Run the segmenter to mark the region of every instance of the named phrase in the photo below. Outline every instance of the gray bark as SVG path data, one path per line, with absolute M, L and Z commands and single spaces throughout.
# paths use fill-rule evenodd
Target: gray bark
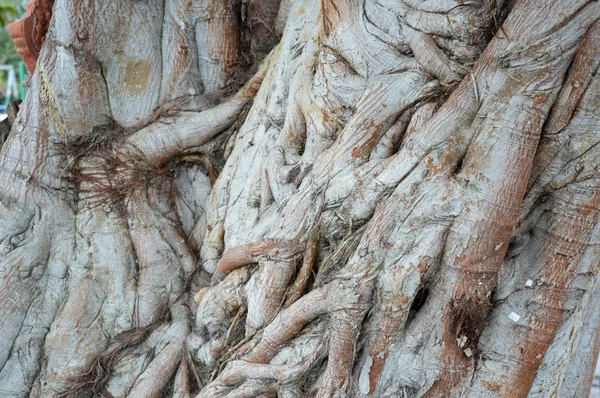
M 597 300 L 600 247 L 600 74 L 600 2 L 581 0 L 405 0 L 195 1 L 169 0 L 93 2 L 57 0 L 28 94 L 0 156 L 0 395 L 10 397 L 94 396 L 135 397 L 291 397 L 563 397 L 588 396 L 600 344 L 600 309 Z

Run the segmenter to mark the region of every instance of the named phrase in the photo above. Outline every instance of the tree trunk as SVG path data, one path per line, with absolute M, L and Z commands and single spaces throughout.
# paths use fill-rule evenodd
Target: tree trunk
M 55 0 L 47 33 L 27 23 L 19 27 L 22 55 L 37 60 L 30 89 L 0 155 L 0 390 L 2 397 L 163 397 L 587 397 L 600 344 L 599 262 L 600 256 L 600 2 L 584 0 L 221 0 L 77 1 Z

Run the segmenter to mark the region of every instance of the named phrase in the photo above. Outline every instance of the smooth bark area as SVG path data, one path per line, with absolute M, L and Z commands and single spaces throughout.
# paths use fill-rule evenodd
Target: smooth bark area
M 31 86 L 0 155 L 0 395 L 4 397 L 307 397 L 587 397 L 600 347 L 600 219 L 600 2 L 583 0 L 167 0 L 127 1 L 55 0 L 47 33 L 35 31 L 43 40 L 32 79 Z

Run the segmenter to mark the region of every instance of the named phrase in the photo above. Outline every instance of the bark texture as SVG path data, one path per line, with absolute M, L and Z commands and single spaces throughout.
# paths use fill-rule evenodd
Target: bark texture
M 35 10 L 21 26 L 21 39 L 43 44 L 40 51 L 24 44 L 22 53 L 37 61 L 30 89 L 0 156 L 0 395 L 8 397 L 307 397 L 586 397 L 600 346 L 599 272 L 600 268 L 600 2 L 583 0 L 167 0 L 129 1 L 57 0 L 41 4 L 52 8 L 48 31 L 29 29 Z

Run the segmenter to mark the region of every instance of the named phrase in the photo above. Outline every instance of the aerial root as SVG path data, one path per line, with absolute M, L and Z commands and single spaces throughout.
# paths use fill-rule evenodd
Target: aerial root
M 370 155 L 370 161 L 377 159 L 386 159 L 393 155 L 398 149 L 401 141 L 405 135 L 413 113 L 412 109 L 406 109 L 389 128 L 386 133 L 382 136 Z
M 264 330 L 261 339 L 251 352 L 244 357 L 244 360 L 257 363 L 267 363 L 278 353 L 280 349 L 298 334 L 307 323 L 319 316 L 325 314 L 330 310 L 331 296 L 328 287 L 323 287 L 312 291 L 302 297 L 289 307 L 281 311 L 277 316 Z
M 217 264 L 217 272 L 224 275 L 228 274 L 234 270 L 244 266 L 258 261 L 258 256 L 262 255 L 276 248 L 277 246 L 275 242 L 266 240 L 232 248 L 225 252 Z
M 198 303 L 194 332 L 187 339 L 188 347 L 196 362 L 209 367 L 214 366 L 223 355 L 228 346 L 234 339 L 234 335 L 238 329 L 237 326 L 246 310 L 246 299 L 245 286 L 251 274 L 249 268 L 242 268 L 231 273 L 225 279 L 215 286 L 202 288 L 195 296 Z
M 141 397 L 158 397 L 173 375 L 176 371 L 184 350 L 184 342 L 190 330 L 187 319 L 179 319 L 173 322 L 165 334 L 167 340 L 157 356 L 150 362 L 143 372 L 137 378 L 127 396 L 132 398 Z
M 291 259 L 269 260 L 262 260 L 258 271 L 252 278 L 248 287 L 248 313 L 246 321 L 246 333 L 251 334 L 263 327 L 279 312 L 284 301 L 285 295 L 296 268 L 296 259 Z
M 186 281 L 192 274 L 196 263 L 194 255 L 186 244 L 183 234 L 178 225 L 155 208 L 165 200 L 161 195 L 136 191 L 128 199 L 127 207 L 128 215 L 128 221 L 132 243 L 138 258 L 139 266 L 137 297 L 137 316 L 143 327 L 145 323 L 151 323 L 161 315 L 161 308 L 167 305 L 175 304 L 185 288 Z M 160 226 L 152 228 L 148 225 Z
M 328 347 L 328 340 L 323 337 L 312 353 L 306 357 L 293 359 L 294 364 L 284 363 L 273 363 L 267 364 L 250 362 L 246 358 L 229 362 L 217 379 L 207 386 L 199 397 L 211 397 L 218 396 L 237 397 L 246 396 L 250 390 L 257 393 L 275 392 L 279 393 L 280 389 L 289 390 L 295 382 L 304 377 L 315 368 L 319 362 L 325 358 Z
M 437 104 L 430 102 L 426 102 L 415 109 L 412 115 L 408 125 L 405 133 L 400 144 L 400 148 L 402 148 L 410 137 L 417 132 L 424 128 L 425 124 L 433 117 L 438 108 Z
M 112 370 L 119 361 L 131 353 L 141 344 L 146 340 L 150 333 L 154 331 L 161 323 L 162 320 L 145 327 L 128 331 L 120 335 L 100 354 L 93 360 L 87 371 L 83 373 L 75 379 L 71 380 L 69 389 L 58 395 L 58 398 L 64 398 L 73 397 L 88 392 L 99 394 L 103 393 L 110 378 Z
M 179 394 L 183 398 L 190 398 L 190 388 L 189 371 L 187 355 L 183 355 L 181 358 L 179 368 L 176 375 L 174 388 L 173 389 L 174 394 Z
M 409 45 L 414 54 L 416 59 L 424 69 L 441 80 L 443 83 L 450 84 L 459 82 L 466 73 L 466 71 L 461 65 L 447 57 L 442 50 L 438 47 L 433 38 L 429 35 L 404 25 L 403 28 L 410 32 L 409 41 Z
M 266 243 L 267 251 L 259 244 L 261 254 L 255 257 L 259 260 L 259 269 L 252 277 L 247 287 L 247 301 L 248 312 L 246 320 L 246 332 L 248 336 L 264 326 L 279 312 L 284 302 L 286 291 L 288 291 L 290 282 L 296 271 L 301 244 L 292 239 L 284 242 L 273 244 L 271 240 Z
M 434 270 L 442 254 L 446 235 L 449 227 L 445 225 L 441 225 L 432 229 L 422 230 L 417 237 L 413 246 L 408 253 L 401 254 L 397 259 L 384 264 L 377 278 L 376 298 L 372 314 L 365 327 L 368 338 L 363 351 L 362 358 L 358 361 L 360 369 L 358 376 L 360 391 L 366 395 L 373 395 L 377 390 L 377 384 L 382 373 L 388 356 L 389 347 L 395 344 L 405 327 L 409 312 L 418 293 L 422 289 L 430 269 Z
M 243 360 L 239 360 L 230 362 L 219 378 L 219 382 L 225 385 L 234 385 L 249 379 L 273 379 L 285 384 L 296 380 L 309 371 L 315 363 L 322 359 L 325 355 L 326 344 L 322 343 L 316 351 L 300 365 L 282 365 L 254 363 Z
M 366 291 L 368 286 L 361 286 L 362 292 L 357 295 L 358 300 L 349 307 L 342 309 L 331 314 L 330 348 L 329 349 L 327 367 L 317 387 L 317 397 L 323 398 L 332 396 L 336 392 L 347 390 L 350 386 L 352 371 L 354 363 L 356 345 L 361 328 L 362 321 L 369 307 L 368 305 L 371 297 Z
M 182 154 L 186 150 L 198 147 L 205 144 L 232 125 L 249 102 L 253 100 L 261 85 L 269 66 L 270 56 L 267 56 L 254 76 L 233 96 L 225 102 L 200 112 L 179 112 L 174 115 L 161 118 L 130 136 L 119 149 L 121 156 L 128 157 L 127 155 L 134 154 L 137 161 L 153 168 L 157 168 L 167 163 L 174 157 Z
M 288 291 L 286 299 L 284 304 L 284 308 L 287 308 L 300 298 L 304 292 L 306 288 L 314 267 L 316 260 L 318 245 L 318 238 L 316 234 L 312 234 L 309 239 L 303 258 L 303 262 L 301 267 L 297 274 L 296 279 Z

